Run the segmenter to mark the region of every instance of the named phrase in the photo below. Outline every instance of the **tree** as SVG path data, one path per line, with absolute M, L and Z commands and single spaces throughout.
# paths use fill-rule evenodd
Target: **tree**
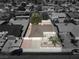
M 49 39 L 49 41 L 52 41 L 52 45 L 53 43 L 56 48 L 56 43 L 57 45 L 60 41 L 58 37 L 56 36 L 52 37 L 52 35 Z
M 40 23 L 42 19 L 41 15 L 37 12 L 33 12 L 31 18 L 31 22 L 32 24 L 36 24 Z

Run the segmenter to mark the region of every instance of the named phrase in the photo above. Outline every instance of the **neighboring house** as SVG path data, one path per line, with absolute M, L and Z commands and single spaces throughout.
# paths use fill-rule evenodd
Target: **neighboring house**
M 79 40 L 79 26 L 78 25 L 74 27 L 71 32 L 72 37 L 76 40 Z
M 71 23 L 65 24 L 67 23 L 60 23 L 58 24 L 59 23 L 56 24 L 59 34 L 63 33 L 64 34 L 71 31 L 75 25 Z
M 65 24 L 67 23 L 58 23 L 60 24 L 56 24 L 57 30 L 58 28 L 59 35 L 64 34 L 70 33 L 73 38 L 73 39 L 78 40 L 79 40 L 79 25 L 75 25 L 71 23 Z
M 76 9 L 73 7 L 71 6 L 69 7 L 70 11 L 74 12 Z
M 67 16 L 71 18 L 72 19 L 79 19 L 79 13 L 77 12 L 67 12 L 67 14 L 66 12 Z
M 14 53 L 13 51 L 17 50 L 18 51 L 19 51 L 20 47 L 22 43 L 22 39 L 20 39 L 14 36 L 10 36 L 10 35 L 6 38 L 8 39 L 4 39 L 0 40 L 0 45 L 1 51 L 0 52 L 5 53 L 5 54 L 12 53 L 13 52 Z M 18 53 L 20 52 L 15 52 Z M 5 41 L 6 41 L 6 42 L 5 43 Z M 1 44 L 1 42 L 2 42 L 2 43 Z M 1 45 L 2 45 L 2 46 L 1 47 Z
M 51 15 L 52 21 L 60 23 L 63 23 L 66 18 L 66 14 L 64 13 L 52 13 L 52 17 Z
M 23 26 L 22 31 L 22 32 L 21 36 L 24 37 L 27 31 L 29 24 L 29 19 L 27 19 L 24 17 L 16 17 L 17 20 L 13 21 L 12 22 L 12 23 L 17 25 L 21 24 Z

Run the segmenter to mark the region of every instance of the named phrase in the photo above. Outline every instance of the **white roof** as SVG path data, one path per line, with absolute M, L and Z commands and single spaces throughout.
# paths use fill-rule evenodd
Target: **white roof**
M 55 16 L 62 17 L 66 17 L 66 14 L 64 13 L 52 13 L 52 16 L 54 16 L 57 17 Z

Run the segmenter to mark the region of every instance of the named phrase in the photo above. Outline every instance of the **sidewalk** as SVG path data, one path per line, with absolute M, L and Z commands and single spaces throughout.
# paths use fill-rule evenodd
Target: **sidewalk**
M 31 22 L 29 26 L 26 34 L 25 37 L 29 37 L 29 36 L 31 32 L 32 25 Z

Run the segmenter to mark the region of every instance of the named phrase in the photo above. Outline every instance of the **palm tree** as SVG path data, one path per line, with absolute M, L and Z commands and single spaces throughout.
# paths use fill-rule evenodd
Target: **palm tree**
M 52 35 L 49 39 L 50 42 L 51 40 L 53 45 L 54 44 L 55 48 L 57 43 L 58 45 L 60 41 L 58 37 L 56 36 L 52 37 Z

